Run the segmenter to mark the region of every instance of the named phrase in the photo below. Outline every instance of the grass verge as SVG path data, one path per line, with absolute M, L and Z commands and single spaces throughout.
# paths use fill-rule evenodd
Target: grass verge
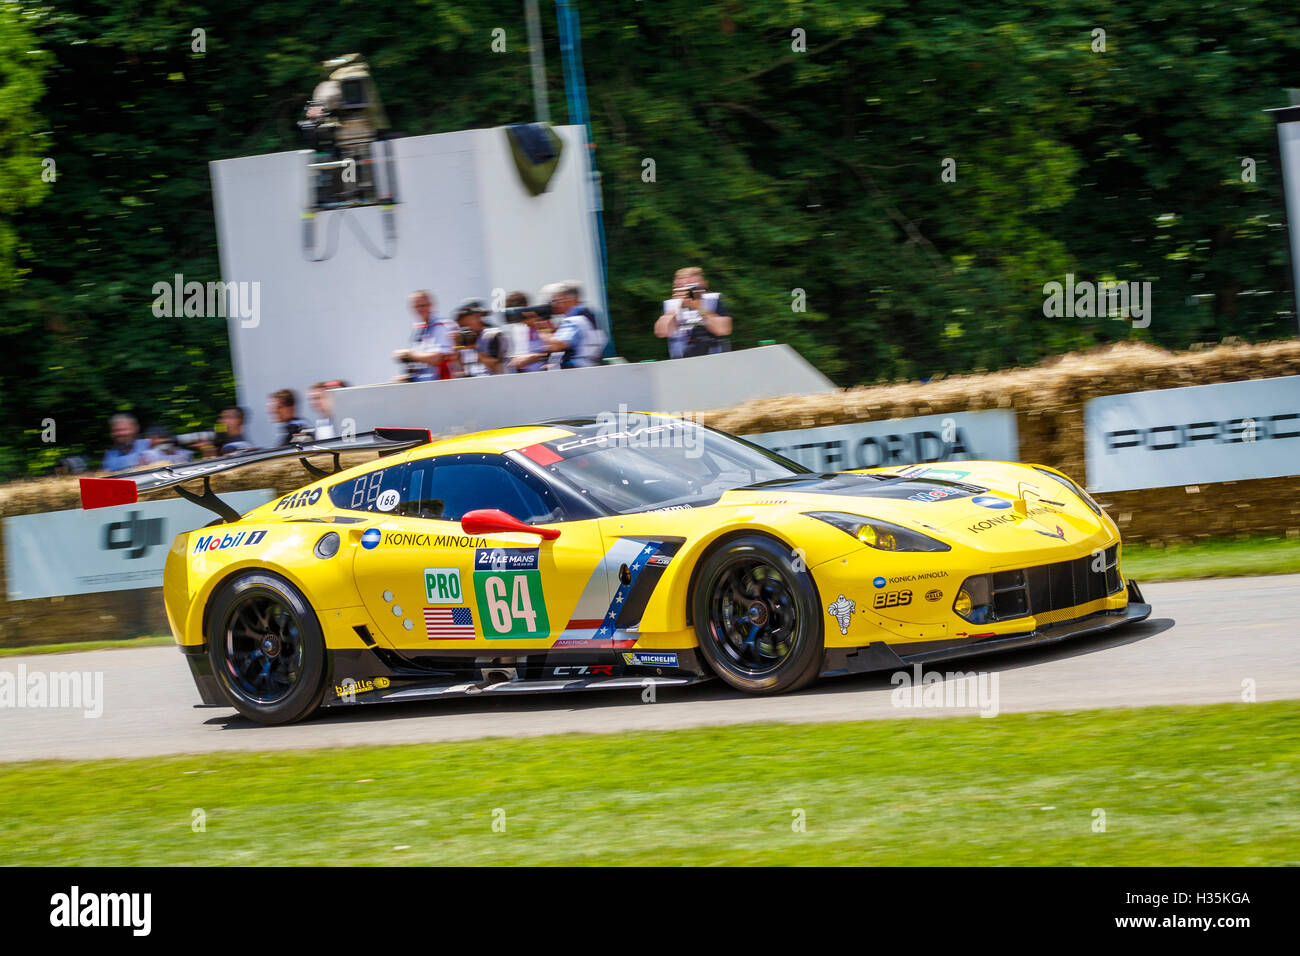
M 770 725 L 312 751 L 207 755 L 160 759 L 0 765 L 0 863 L 11 865 L 444 864 L 564 864 L 1223 865 L 1300 864 L 1300 844 L 1282 837 L 1293 830 L 1300 782 L 1300 701 L 809 725 Z
M 1137 543 L 1125 544 L 1123 556 L 1124 572 L 1140 582 L 1294 573 L 1300 573 L 1300 538 L 1253 537 L 1244 539 L 1218 539 L 1188 544 L 1173 544 L 1160 547 Z
M 65 642 L 49 644 L 14 647 L 0 647 L 0 658 L 35 655 L 65 653 L 111 649 L 163 646 L 171 645 L 175 643 L 171 636 L 148 636 L 131 639 L 119 640 L 103 640 L 76 642 Z

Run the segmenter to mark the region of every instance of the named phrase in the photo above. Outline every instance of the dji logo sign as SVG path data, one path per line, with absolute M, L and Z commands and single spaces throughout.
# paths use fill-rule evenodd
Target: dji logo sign
M 127 550 L 127 559 L 137 559 L 143 557 L 151 548 L 162 544 L 164 533 L 164 518 L 142 518 L 139 511 L 130 511 L 123 520 L 109 523 L 103 526 L 102 548 L 106 550 Z

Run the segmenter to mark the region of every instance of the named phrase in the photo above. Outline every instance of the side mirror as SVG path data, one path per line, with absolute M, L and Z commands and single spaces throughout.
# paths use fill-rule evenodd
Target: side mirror
M 461 527 L 469 535 L 507 532 L 516 532 L 536 535 L 546 540 L 556 540 L 561 534 L 560 529 L 533 527 L 498 509 L 477 509 L 465 513 L 461 519 Z

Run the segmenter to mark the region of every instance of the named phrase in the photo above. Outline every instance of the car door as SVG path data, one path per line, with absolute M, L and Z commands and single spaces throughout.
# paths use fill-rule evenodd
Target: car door
M 596 619 L 586 634 L 596 630 L 610 603 L 609 573 L 595 520 L 568 520 L 561 504 L 544 482 L 501 454 L 453 454 L 405 462 L 402 474 L 369 480 L 362 491 L 349 490 L 340 495 L 365 506 L 374 486 L 378 522 L 364 533 L 354 559 L 354 573 L 364 604 L 389 645 L 406 651 L 432 653 L 468 648 L 496 654 L 548 647 Z M 559 537 L 549 541 L 527 532 L 500 530 L 468 534 L 459 522 L 467 512 L 493 508 L 529 525 L 559 530 Z M 379 498 L 384 495 L 392 510 L 378 509 Z M 399 487 L 396 498 L 387 491 Z

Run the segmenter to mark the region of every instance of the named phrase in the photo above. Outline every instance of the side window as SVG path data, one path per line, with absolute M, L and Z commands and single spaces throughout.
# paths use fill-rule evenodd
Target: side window
M 400 464 L 389 467 L 376 469 L 332 486 L 329 490 L 330 499 L 337 508 L 355 511 L 387 513 L 402 513 L 406 479 L 409 465 Z
M 457 455 L 411 463 L 403 513 L 411 516 L 456 521 L 469 511 L 479 509 L 498 509 L 524 522 L 535 523 L 563 520 L 563 512 L 552 492 L 513 463 L 498 455 Z

